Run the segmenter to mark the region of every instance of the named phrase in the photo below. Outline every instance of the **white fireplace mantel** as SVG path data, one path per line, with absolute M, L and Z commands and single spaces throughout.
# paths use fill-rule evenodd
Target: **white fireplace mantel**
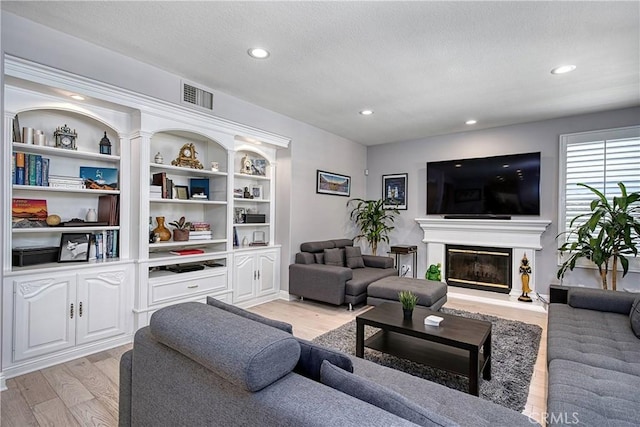
M 513 249 L 512 266 L 512 288 L 511 295 L 520 295 L 520 283 L 519 268 L 522 257 L 526 255 L 533 265 L 530 283 L 531 290 L 535 293 L 535 251 L 542 249 L 541 236 L 552 221 L 541 219 L 515 219 L 511 220 L 493 219 L 450 219 L 438 217 L 415 218 L 424 233 L 423 242 L 427 244 L 427 265 L 441 263 L 444 272 L 446 268 L 445 251 L 445 245 L 460 245 L 509 248 Z

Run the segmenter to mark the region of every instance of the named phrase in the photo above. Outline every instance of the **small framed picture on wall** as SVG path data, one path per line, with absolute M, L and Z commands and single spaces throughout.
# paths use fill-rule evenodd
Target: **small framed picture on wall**
M 408 174 L 404 173 L 400 174 L 382 175 L 382 197 L 384 200 L 384 209 L 390 209 L 407 210 L 407 196 Z

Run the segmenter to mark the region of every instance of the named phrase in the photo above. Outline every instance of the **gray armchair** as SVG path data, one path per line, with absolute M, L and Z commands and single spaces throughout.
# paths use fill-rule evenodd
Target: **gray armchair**
M 392 258 L 380 256 L 362 255 L 359 247 L 354 247 L 351 239 L 337 239 L 333 240 L 303 243 L 300 248 L 301 252 L 296 254 L 295 263 L 289 266 L 289 293 L 301 297 L 336 305 L 349 304 L 350 311 L 353 305 L 362 303 L 366 301 L 368 284 L 388 276 L 398 275 Z

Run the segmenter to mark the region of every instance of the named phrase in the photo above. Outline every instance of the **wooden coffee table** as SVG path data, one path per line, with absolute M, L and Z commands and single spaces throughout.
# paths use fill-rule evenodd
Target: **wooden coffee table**
M 480 372 L 485 380 L 491 380 L 491 334 L 492 326 L 490 322 L 466 318 L 433 311 L 418 307 L 414 309 L 412 320 L 404 320 L 401 304 L 393 303 L 383 303 L 356 317 L 357 328 L 356 337 L 356 356 L 362 358 L 366 347 L 415 362 L 461 375 L 469 378 L 469 394 L 479 395 L 479 378 Z M 424 326 L 424 318 L 430 315 L 437 315 L 444 319 L 439 326 Z M 382 329 L 369 338 L 364 340 L 364 325 Z

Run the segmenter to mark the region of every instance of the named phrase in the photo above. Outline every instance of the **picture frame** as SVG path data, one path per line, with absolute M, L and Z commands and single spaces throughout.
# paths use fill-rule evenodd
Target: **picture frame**
M 252 185 L 250 188 L 251 197 L 252 195 L 253 199 L 263 200 L 263 186 L 261 185 Z
M 91 235 L 90 233 L 62 233 L 61 235 L 58 259 L 58 263 L 73 262 L 88 262 L 90 253 Z
M 258 231 L 253 231 L 252 239 L 252 243 L 265 243 L 265 233 L 266 232 L 257 230 Z
M 188 186 L 176 185 L 175 187 L 174 185 L 176 199 L 184 200 L 188 200 L 189 198 L 189 188 Z
M 258 158 L 254 158 L 253 161 L 252 170 L 254 175 L 262 176 L 266 176 L 266 173 L 267 163 L 266 159 Z
M 246 212 L 246 208 L 234 208 L 234 223 L 239 224 L 240 224 L 244 223 Z
M 349 197 L 350 196 L 351 182 L 351 178 L 352 177 L 335 173 L 319 170 L 317 170 L 316 185 L 316 193 L 321 194 L 333 195 Z
M 388 209 L 407 210 L 407 199 L 408 177 L 408 173 L 402 173 L 398 174 L 394 174 L 382 175 L 382 197 L 384 201 L 383 206 L 384 209 Z
M 21 137 L 20 126 L 19 122 L 18 115 L 16 114 L 13 120 L 13 132 L 12 139 L 13 137 L 13 142 L 23 142 Z

